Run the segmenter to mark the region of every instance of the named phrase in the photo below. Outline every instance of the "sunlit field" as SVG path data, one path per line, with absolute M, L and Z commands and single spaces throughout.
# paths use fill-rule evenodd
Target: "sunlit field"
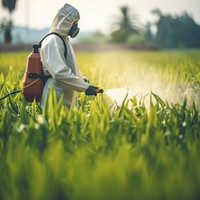
M 0 199 L 7 200 L 20 200 L 24 199 L 41 200 L 85 199 L 100 200 L 159 199 L 166 200 L 179 199 L 183 200 L 200 199 L 200 59 L 200 51 L 195 50 L 185 51 L 137 52 L 125 51 L 82 53 L 77 53 L 80 71 L 89 79 L 91 84 L 104 88 L 105 92 L 94 97 L 88 97 L 83 93 L 79 93 L 78 108 L 69 110 L 62 105 L 62 99 L 56 103 L 55 92 L 53 88 L 43 111 L 36 102 L 27 104 L 21 94 L 16 94 L 0 101 Z M 29 52 L 19 53 L 0 53 L 0 98 L 11 91 L 22 88 L 22 79 L 25 68 L 26 58 Z

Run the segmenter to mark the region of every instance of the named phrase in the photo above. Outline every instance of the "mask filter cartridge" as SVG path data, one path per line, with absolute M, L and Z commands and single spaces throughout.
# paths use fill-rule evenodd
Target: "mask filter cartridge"
M 68 34 L 68 35 L 72 38 L 76 37 L 80 30 L 78 27 L 78 26 L 77 22 L 76 24 L 72 26 Z

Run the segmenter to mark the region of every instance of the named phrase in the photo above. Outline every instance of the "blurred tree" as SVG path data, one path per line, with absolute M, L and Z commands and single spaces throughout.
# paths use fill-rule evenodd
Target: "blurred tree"
M 139 28 L 135 25 L 137 21 L 136 17 L 135 16 L 131 16 L 129 11 L 130 11 L 129 7 L 127 6 L 121 6 L 120 9 L 121 15 L 117 22 L 114 23 L 114 25 L 116 28 L 117 29 L 112 32 L 111 33 L 111 41 L 116 42 L 122 43 L 126 42 L 128 37 L 133 34 L 139 34 Z
M 152 13 L 157 15 L 158 16 L 158 20 L 156 24 L 157 26 L 157 31 L 155 40 L 156 44 L 160 47 L 167 48 L 178 48 L 176 47 L 196 48 L 200 47 L 200 26 L 194 22 L 193 18 L 186 13 L 185 13 L 180 16 L 164 15 L 157 9 L 156 9 L 152 11 Z
M 7 23 L 3 22 L 1 24 L 1 28 L 4 33 L 4 38 L 6 43 L 11 43 L 12 39 L 11 31 L 13 26 L 12 25 L 12 13 L 15 9 L 16 5 L 16 0 L 2 0 L 2 6 L 7 9 L 9 10 L 9 21 Z
M 9 9 L 9 11 L 11 14 L 14 10 L 16 5 L 16 0 L 2 0 L 2 3 L 3 7 Z
M 10 43 L 12 41 L 11 32 L 12 26 L 12 22 L 10 20 L 6 20 L 5 17 L 0 23 L 0 33 L 2 32 L 4 35 L 4 42 L 6 43 Z
M 145 27 L 145 38 L 147 42 L 152 43 L 154 42 L 153 33 L 152 35 L 151 27 L 151 23 L 149 22 L 148 21 Z

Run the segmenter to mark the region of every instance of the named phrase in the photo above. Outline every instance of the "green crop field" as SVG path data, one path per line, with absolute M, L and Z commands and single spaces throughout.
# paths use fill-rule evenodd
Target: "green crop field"
M 27 104 L 24 100 L 22 94 L 16 94 L 9 97 L 0 102 L 0 200 L 62 200 L 66 199 L 79 200 L 128 200 L 133 199 L 137 200 L 152 199 L 173 200 L 177 199 L 186 200 L 200 199 L 200 88 L 200 50 L 186 50 L 184 51 L 138 52 L 125 51 L 82 53 L 77 54 L 80 69 L 85 76 L 89 78 L 91 83 L 105 89 L 105 93 L 92 97 L 85 96 L 83 92 L 79 94 L 78 108 L 69 110 L 62 105 L 62 99 L 56 103 L 55 92 L 53 88 L 43 111 L 36 102 Z M 25 69 L 26 58 L 29 52 L 21 52 L 19 53 L 0 53 L 0 97 L 14 90 L 22 87 L 22 74 Z

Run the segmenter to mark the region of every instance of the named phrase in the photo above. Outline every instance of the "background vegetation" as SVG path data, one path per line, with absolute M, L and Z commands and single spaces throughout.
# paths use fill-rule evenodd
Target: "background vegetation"
M 147 23 L 145 27 L 140 27 L 139 25 L 140 23 L 138 18 L 130 12 L 130 8 L 126 6 L 120 7 L 121 16 L 116 23 L 117 29 L 111 33 L 111 41 L 114 42 L 134 44 L 144 44 L 149 43 L 156 46 L 160 48 L 200 48 L 200 27 L 193 19 L 189 14 L 185 13 L 179 16 L 175 16 L 168 14 L 164 14 L 158 9 L 152 10 L 152 14 L 157 15 L 157 21 L 155 24 Z M 155 26 L 157 32 L 153 33 L 152 31 L 152 26 Z
M 4 37 L 5 43 L 11 43 L 12 41 L 12 36 L 11 32 L 13 27 L 12 17 L 12 13 L 15 9 L 16 4 L 16 0 L 2 0 L 2 4 L 5 9 L 8 9 L 9 13 L 9 19 L 2 19 L 0 22 L 0 33 L 2 32 L 4 33 Z
M 185 12 L 185 13 L 178 15 L 167 14 L 163 13 L 158 9 L 153 9 L 152 14 L 157 16 L 157 20 L 153 23 L 147 22 L 147 24 L 141 24 L 140 22 L 139 13 L 137 13 L 131 8 L 125 5 L 119 7 L 119 14 L 111 23 L 111 29 L 109 34 L 105 35 L 99 31 L 92 33 L 84 34 L 78 38 L 78 43 L 91 44 L 110 43 L 129 44 L 138 46 L 139 45 L 144 48 L 148 46 L 151 46 L 155 48 L 200 48 L 200 25 L 193 20 L 192 16 Z M 12 18 L 12 14 L 16 7 L 16 0 L 2 0 L 2 4 L 4 8 L 8 10 L 9 14 L 9 19 L 0 19 L 0 31 L 4 36 L 4 43 L 11 43 L 13 40 L 12 31 L 14 28 L 14 23 Z M 40 41 L 43 36 L 48 33 L 48 29 L 41 30 L 40 33 L 33 29 L 29 29 L 32 38 L 34 38 L 35 42 Z M 15 40 L 18 40 L 18 44 L 25 40 L 21 37 L 28 37 L 24 35 L 25 29 L 19 28 L 14 30 L 19 33 L 15 35 Z M 36 40 L 36 35 L 38 37 Z

